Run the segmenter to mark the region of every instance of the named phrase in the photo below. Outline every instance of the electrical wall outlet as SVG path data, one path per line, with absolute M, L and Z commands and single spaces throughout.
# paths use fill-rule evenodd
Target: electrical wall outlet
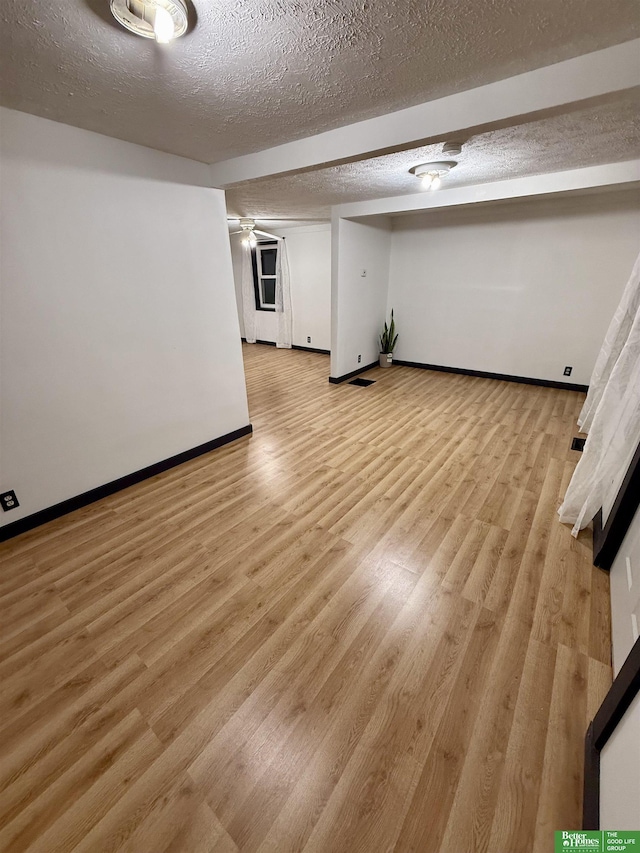
M 564 371 L 564 375 L 566 376 L 570 376 L 572 372 L 572 367 L 570 366 L 565 366 Z
M 307 343 L 311 344 L 311 336 L 307 336 Z
M 359 354 L 358 357 L 358 363 L 361 363 L 361 354 Z
M 17 507 L 20 505 L 16 495 L 15 491 L 11 490 L 4 493 L 0 494 L 0 504 L 2 507 L 3 511 L 8 511 Z

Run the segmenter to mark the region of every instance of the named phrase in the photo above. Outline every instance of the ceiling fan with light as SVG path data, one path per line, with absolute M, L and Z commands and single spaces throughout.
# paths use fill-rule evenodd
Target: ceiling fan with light
M 255 220 L 251 218 L 239 218 L 240 231 L 230 232 L 231 235 L 240 234 L 244 234 L 243 241 L 254 247 L 258 241 L 256 235 L 259 235 L 276 240 L 280 239 L 278 236 L 255 228 Z M 234 217 L 231 221 L 236 221 Z

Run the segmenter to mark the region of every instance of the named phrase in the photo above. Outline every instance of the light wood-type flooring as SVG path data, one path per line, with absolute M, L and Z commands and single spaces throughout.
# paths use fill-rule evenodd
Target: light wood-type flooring
M 328 384 L 328 357 L 256 345 L 244 347 L 253 435 L 0 546 L 2 611 L 0 848 L 4 851 L 170 853 L 313 853 L 546 853 L 553 848 L 553 830 L 580 828 L 583 735 L 611 680 L 608 576 L 591 566 L 591 532 L 574 541 L 555 512 L 580 454 L 569 448 L 583 394 L 402 367 L 370 370 L 371 388 Z

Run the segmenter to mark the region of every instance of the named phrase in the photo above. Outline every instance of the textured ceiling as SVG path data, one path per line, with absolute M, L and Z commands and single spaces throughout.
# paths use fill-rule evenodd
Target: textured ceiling
M 127 33 L 110 18 L 107 0 L 1 0 L 0 11 L 2 101 L 4 105 L 205 162 L 212 162 L 254 151 L 489 82 L 640 36 L 640 17 L 636 0 L 394 0 L 196 0 L 197 22 L 185 37 L 166 48 Z
M 446 179 L 446 187 L 453 187 L 640 158 L 640 90 L 631 90 L 609 98 L 605 103 L 540 120 L 479 134 L 467 140 L 460 155 L 454 159 L 459 162 Z M 247 182 L 227 190 L 227 207 L 235 215 L 314 217 L 329 217 L 330 205 L 424 191 L 420 183 L 408 170 L 419 163 L 442 159 L 442 143 L 299 174 Z

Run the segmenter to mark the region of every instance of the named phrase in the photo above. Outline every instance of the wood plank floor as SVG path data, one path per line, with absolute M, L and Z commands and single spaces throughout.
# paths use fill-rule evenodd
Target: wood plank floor
M 583 394 L 400 367 L 368 372 L 377 382 L 368 388 L 329 385 L 327 357 L 260 346 L 244 346 L 253 435 L 0 546 L 2 611 L 0 726 L 0 847 L 3 851 L 181 853 L 256 851 L 322 853 L 532 853 L 552 850 L 554 830 L 580 827 L 583 734 L 611 681 L 608 577 L 591 565 L 590 532 L 574 541 L 555 513 L 579 455 L 569 449 Z

